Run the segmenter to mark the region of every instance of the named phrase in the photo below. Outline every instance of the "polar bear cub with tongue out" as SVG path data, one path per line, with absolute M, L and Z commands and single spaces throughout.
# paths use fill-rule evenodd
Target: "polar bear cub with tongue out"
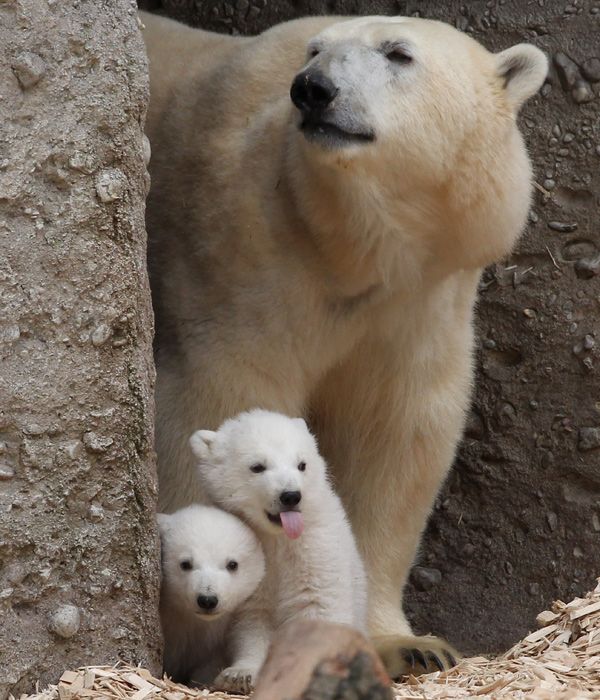
M 341 502 L 329 483 L 326 465 L 304 420 L 255 408 L 224 422 L 217 431 L 199 430 L 191 437 L 190 444 L 199 462 L 199 474 L 209 496 L 215 504 L 241 517 L 252 527 L 263 545 L 266 559 L 266 576 L 263 588 L 266 615 L 271 618 L 264 623 L 276 627 L 294 618 L 316 618 L 349 625 L 366 632 L 367 598 L 367 577 L 349 523 Z

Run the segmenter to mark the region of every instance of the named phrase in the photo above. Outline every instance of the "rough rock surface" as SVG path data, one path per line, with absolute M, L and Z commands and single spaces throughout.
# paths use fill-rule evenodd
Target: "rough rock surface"
M 377 0 L 241 0 L 196 2 L 192 0 L 144 0 L 144 7 L 220 32 L 256 33 L 279 21 L 309 14 L 413 14 L 448 21 L 495 51 L 524 40 L 545 49 L 554 66 L 542 93 L 526 106 L 520 121 L 533 157 L 537 182 L 528 229 L 514 256 L 484 272 L 478 318 L 477 386 L 468 430 L 453 471 L 435 509 L 408 593 L 409 613 L 419 631 L 444 634 L 460 649 L 471 653 L 504 649 L 535 626 L 535 613 L 556 598 L 568 598 L 586 591 L 600 572 L 600 344 L 600 62 L 600 2 L 596 0 L 475 0 L 471 3 L 435 0 L 409 1 Z
M 158 544 L 154 521 L 156 487 L 153 447 L 153 407 L 152 320 L 145 262 L 144 200 L 148 183 L 144 161 L 142 127 L 148 96 L 146 60 L 134 6 L 128 0 L 64 3 L 51 0 L 5 0 L 0 5 L 0 386 L 0 698 L 33 689 L 35 681 L 55 682 L 65 668 L 87 663 L 116 662 L 119 658 L 148 663 L 156 672 L 160 642 L 157 612 Z

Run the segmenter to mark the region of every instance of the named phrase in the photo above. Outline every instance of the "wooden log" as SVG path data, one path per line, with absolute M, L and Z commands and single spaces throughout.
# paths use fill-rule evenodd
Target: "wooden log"
M 316 620 L 297 620 L 286 625 L 275 635 L 266 660 L 257 680 L 253 700 L 345 700 L 392 700 L 391 682 L 371 642 L 359 632 L 349 627 Z

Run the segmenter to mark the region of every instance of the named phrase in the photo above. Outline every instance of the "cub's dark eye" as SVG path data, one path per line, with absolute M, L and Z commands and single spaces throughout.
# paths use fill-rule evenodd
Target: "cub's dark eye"
M 258 463 L 259 464 L 255 464 L 250 467 L 250 471 L 254 473 L 260 473 L 265 471 L 266 467 L 262 464 Z
M 311 59 L 317 56 L 320 52 L 318 49 L 311 49 L 309 52 L 309 58 L 311 58 Z
M 192 569 L 192 564 L 190 560 L 184 560 L 180 562 L 180 568 L 185 571 L 188 571 Z
M 397 46 L 391 48 L 385 49 L 385 54 L 387 59 L 392 62 L 397 64 L 404 65 L 411 63 L 413 59 L 410 53 L 406 49 L 402 47 Z
M 298 465 L 298 470 L 302 472 L 304 472 L 306 469 L 306 463 L 303 461 L 301 461 Z
M 226 566 L 226 567 L 228 571 L 233 572 L 237 571 L 238 567 L 238 562 L 234 560 L 229 560 Z

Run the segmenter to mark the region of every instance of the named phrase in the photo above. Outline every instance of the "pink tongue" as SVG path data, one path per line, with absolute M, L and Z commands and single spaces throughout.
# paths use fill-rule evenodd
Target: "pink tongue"
M 301 513 L 293 511 L 280 512 L 281 521 L 285 534 L 291 539 L 296 539 L 302 534 L 304 527 L 303 518 Z

